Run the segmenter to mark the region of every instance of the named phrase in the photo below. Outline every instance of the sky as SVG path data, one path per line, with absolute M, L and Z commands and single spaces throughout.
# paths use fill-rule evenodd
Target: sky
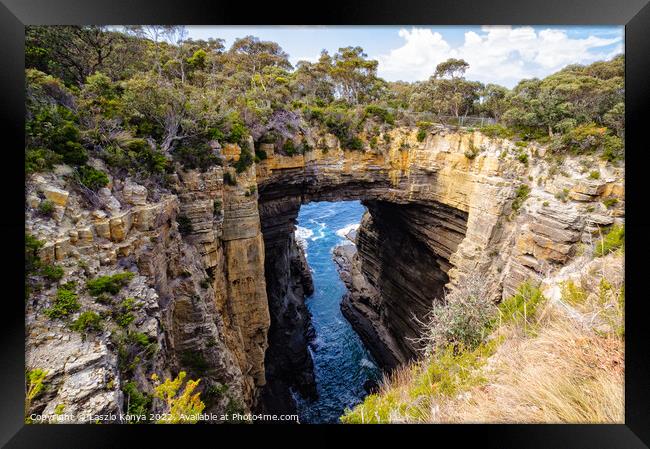
M 299 60 L 316 61 L 324 48 L 333 55 L 340 47 L 361 46 L 369 58 L 379 61 L 378 76 L 390 81 L 414 81 L 428 79 L 433 73 L 437 64 L 451 57 L 464 59 L 471 65 L 466 74 L 467 79 L 513 87 L 522 79 L 537 77 L 542 78 L 569 64 L 588 64 L 594 61 L 608 59 L 623 52 L 624 28 L 619 26 L 436 26 L 429 27 L 417 26 L 188 26 L 189 37 L 194 39 L 223 38 L 227 49 L 238 38 L 249 35 L 276 42 L 289 54 L 291 63 L 295 65 Z

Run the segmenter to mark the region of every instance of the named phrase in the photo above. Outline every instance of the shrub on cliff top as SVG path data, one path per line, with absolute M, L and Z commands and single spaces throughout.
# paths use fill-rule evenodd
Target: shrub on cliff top
M 438 348 L 449 344 L 460 345 L 470 348 L 477 347 L 487 334 L 487 326 L 494 315 L 495 309 L 490 293 L 485 287 L 486 281 L 483 277 L 477 274 L 470 274 L 464 278 L 459 286 L 434 303 L 430 313 L 424 319 L 422 336 L 417 340 L 423 347 L 425 354 L 430 354 Z
M 209 168 L 213 166 L 222 166 L 223 164 L 222 158 L 215 154 L 211 148 L 206 144 L 198 144 L 196 145 L 185 145 L 173 150 L 172 154 L 174 159 L 182 164 L 187 169 L 198 169 L 204 172 Z
M 126 272 L 119 273 L 112 275 L 101 276 L 97 278 L 88 281 L 86 285 L 89 292 L 92 296 L 98 297 L 104 293 L 117 294 L 121 289 L 129 283 L 134 276 L 134 273 L 126 271 Z

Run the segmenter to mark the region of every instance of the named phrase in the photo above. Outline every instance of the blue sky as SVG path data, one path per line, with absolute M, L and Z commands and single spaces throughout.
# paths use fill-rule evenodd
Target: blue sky
M 323 48 L 332 53 L 345 46 L 361 46 L 369 57 L 379 61 L 378 74 L 390 81 L 400 80 L 411 81 L 427 79 L 433 72 L 438 63 L 450 57 L 461 57 L 470 63 L 467 78 L 484 82 L 492 82 L 512 87 L 521 79 L 533 77 L 543 77 L 569 64 L 576 63 L 587 64 L 597 60 L 608 59 L 623 51 L 623 27 L 543 26 L 483 27 L 475 26 L 229 26 L 188 26 L 189 37 L 196 39 L 219 38 L 225 39 L 227 49 L 237 38 L 252 34 L 263 40 L 274 40 L 288 53 L 293 64 L 302 59 L 315 61 Z

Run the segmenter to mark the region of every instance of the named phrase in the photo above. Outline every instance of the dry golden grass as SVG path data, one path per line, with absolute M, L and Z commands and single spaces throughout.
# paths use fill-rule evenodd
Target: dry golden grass
M 440 416 L 447 422 L 552 423 L 624 423 L 624 354 L 623 339 L 615 334 L 600 335 L 570 318 L 552 306 L 548 306 L 537 335 L 530 339 L 511 334 L 497 351 L 489 365 L 489 384 L 471 390 L 465 399 L 447 401 L 440 405 Z
M 574 290 L 572 296 L 582 298 L 574 305 L 564 297 L 544 302 L 534 321 L 525 325 L 515 321 L 500 323 L 487 342 L 474 351 L 463 351 L 459 354 L 440 354 L 397 369 L 382 384 L 378 393 L 367 397 L 365 401 L 342 417 L 342 422 L 355 423 L 574 423 L 624 423 L 624 376 L 623 301 L 622 276 L 613 283 L 605 282 L 596 273 L 580 280 L 582 291 Z M 610 263 L 619 263 L 612 255 Z

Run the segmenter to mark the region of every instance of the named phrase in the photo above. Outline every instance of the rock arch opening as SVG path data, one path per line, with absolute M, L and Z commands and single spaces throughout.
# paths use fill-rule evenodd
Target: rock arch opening
M 271 322 L 265 359 L 266 383 L 261 392 L 259 403 L 263 410 L 275 413 L 296 413 L 295 393 L 307 400 L 315 400 L 318 396 L 313 358 L 309 350 L 310 341 L 317 337 L 305 299 L 314 289 L 308 263 L 294 233 L 301 205 L 319 202 L 360 201 L 366 209 L 356 236 L 356 251 L 348 280 L 343 279 L 347 288 L 340 305 L 341 311 L 381 369 L 387 372 L 418 355 L 411 338 L 417 336 L 419 329 L 413 315 L 422 317 L 449 281 L 450 258 L 466 235 L 468 213 L 432 200 L 401 198 L 393 194 L 394 185 L 385 178 L 369 182 L 356 182 L 315 179 L 305 172 L 294 173 L 290 170 L 259 184 L 259 211 L 265 250 L 265 275 Z

